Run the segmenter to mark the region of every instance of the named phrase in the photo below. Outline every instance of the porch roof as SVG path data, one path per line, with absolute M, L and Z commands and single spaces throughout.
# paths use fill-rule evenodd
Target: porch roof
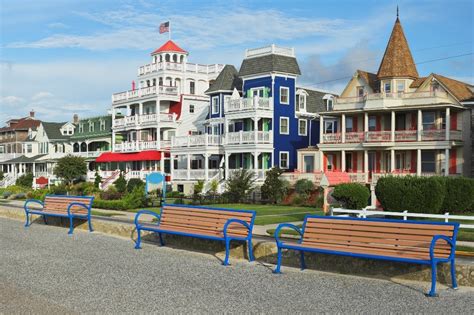
M 2 164 L 21 163 L 33 163 L 37 161 L 39 159 L 47 155 L 45 154 L 39 154 L 41 155 L 36 155 L 31 157 L 27 157 L 23 155 L 3 162 L 0 163 Z

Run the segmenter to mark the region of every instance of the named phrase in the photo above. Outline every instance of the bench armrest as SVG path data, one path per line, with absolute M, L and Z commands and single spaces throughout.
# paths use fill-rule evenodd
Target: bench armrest
M 74 212 L 71 213 L 71 208 L 74 206 L 79 206 L 85 208 L 88 212 L 89 217 L 91 213 L 91 207 L 90 207 L 83 203 L 77 202 L 73 202 L 69 204 L 67 209 L 68 215 L 69 216 L 74 215 Z
M 138 220 L 140 216 L 144 214 L 151 215 L 157 218 L 158 220 L 158 224 L 160 223 L 161 219 L 161 215 L 159 215 L 156 213 L 152 211 L 146 210 L 141 210 L 137 212 L 135 216 L 134 223 L 136 226 L 137 228 L 139 224 Z
M 29 212 L 28 204 L 31 203 L 35 203 L 40 204 L 43 209 L 44 207 L 44 203 L 42 201 L 35 199 L 29 199 L 25 201 L 24 208 L 25 212 Z
M 429 251 L 431 260 L 436 259 L 434 252 L 435 247 L 438 240 L 443 240 L 447 242 L 450 246 L 451 247 L 451 251 L 450 255 L 448 259 L 452 259 L 454 257 L 455 251 L 455 241 L 452 239 L 444 235 L 435 235 L 432 240 L 431 242 Z
M 276 239 L 277 245 L 280 244 L 281 244 L 280 236 L 280 232 L 282 228 L 290 228 L 296 231 L 300 234 L 300 240 L 302 239 L 303 235 L 302 229 L 297 226 L 293 224 L 287 223 L 282 223 L 281 225 L 280 223 L 274 233 L 275 241 Z
M 223 228 L 223 233 L 225 238 L 227 238 L 227 231 L 230 224 L 234 223 L 238 223 L 244 225 L 248 230 L 249 235 L 251 235 L 252 232 L 250 224 L 242 220 L 233 218 L 227 220 Z

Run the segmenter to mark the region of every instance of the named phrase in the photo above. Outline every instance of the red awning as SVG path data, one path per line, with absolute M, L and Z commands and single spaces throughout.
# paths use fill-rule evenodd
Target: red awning
M 109 152 L 103 153 L 98 157 L 96 158 L 95 162 L 116 162 L 139 161 L 152 161 L 161 160 L 161 152 L 157 151 L 143 151 L 136 153 L 117 153 Z

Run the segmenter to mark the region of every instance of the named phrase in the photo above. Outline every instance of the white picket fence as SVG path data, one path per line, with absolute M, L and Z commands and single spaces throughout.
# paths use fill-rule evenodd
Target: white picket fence
M 332 215 L 343 214 L 355 214 L 359 217 L 363 218 L 367 218 L 369 216 L 378 215 L 399 217 L 403 217 L 403 220 L 408 220 L 408 218 L 418 218 L 439 219 L 443 219 L 445 222 L 462 220 L 467 221 L 474 221 L 474 216 L 453 215 L 448 213 L 440 214 L 411 213 L 407 211 L 399 212 L 377 211 L 370 208 L 365 208 L 361 210 L 354 210 L 338 208 L 334 208 L 330 210 Z M 469 229 L 474 229 L 474 224 L 461 224 L 459 227 Z

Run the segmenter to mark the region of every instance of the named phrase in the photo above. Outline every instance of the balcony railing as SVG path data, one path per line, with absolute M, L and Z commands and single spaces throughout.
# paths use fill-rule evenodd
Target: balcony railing
M 280 175 L 281 178 L 287 180 L 290 184 L 294 184 L 297 181 L 301 179 L 305 179 L 309 180 L 315 184 L 315 185 L 319 186 L 322 177 L 322 173 L 320 172 L 314 172 L 310 173 L 304 172 L 285 172 Z
M 159 141 L 138 141 L 136 142 L 124 142 L 119 144 L 115 144 L 114 147 L 114 151 L 117 152 L 133 152 L 145 150 L 151 150 L 160 149 L 160 145 Z
M 368 142 L 388 142 L 392 141 L 391 138 L 391 131 L 368 131 L 370 132 L 366 132 L 366 137 L 365 141 Z
M 126 117 L 116 119 L 113 121 L 113 125 L 115 128 L 132 127 L 139 125 L 153 125 L 160 122 L 176 122 L 177 115 L 173 113 L 161 113 L 159 114 L 152 114 L 140 115 L 124 116 Z
M 247 49 L 246 52 L 246 57 L 254 57 L 266 55 L 271 54 L 277 54 L 291 57 L 295 57 L 294 48 L 290 48 L 278 46 L 274 45 L 251 49 Z
M 396 130 L 395 133 L 395 141 L 398 142 L 404 142 L 417 141 L 417 130 Z
M 348 143 L 359 143 L 363 141 L 364 141 L 364 132 L 347 132 L 345 135 L 345 142 Z
M 97 157 L 102 153 L 105 151 L 88 151 L 86 152 L 72 152 L 72 155 L 78 156 L 86 158 L 93 158 Z
M 248 169 L 249 172 L 253 172 L 254 174 L 254 179 L 259 180 L 264 180 L 265 178 L 265 173 L 269 170 L 255 169 Z M 229 169 L 228 172 L 229 170 L 228 178 L 229 178 L 235 173 L 240 171 L 242 169 Z
M 223 137 L 220 135 L 215 135 L 204 134 L 200 135 L 195 135 L 180 137 L 174 137 L 171 142 L 171 146 L 174 148 L 179 147 L 186 147 L 209 146 L 217 146 L 222 145 L 222 141 Z
M 164 70 L 179 71 L 184 71 L 193 73 L 212 74 L 217 74 L 223 69 L 224 65 L 220 64 L 205 65 L 192 63 L 187 63 L 165 62 L 160 62 L 156 63 L 148 64 L 141 66 L 138 70 L 138 74 L 139 76 L 155 72 Z
M 273 102 L 271 97 L 266 98 L 260 97 L 252 97 L 254 98 L 249 98 L 231 99 L 228 106 L 225 108 L 225 112 L 236 112 L 240 111 L 261 110 L 273 110 Z
M 178 88 L 175 86 L 151 86 L 149 87 L 144 87 L 139 89 L 126 91 L 118 93 L 112 94 L 112 101 L 113 103 L 135 99 L 148 96 L 160 95 L 163 96 L 178 96 Z
M 226 134 L 226 144 L 270 144 L 273 142 L 272 131 L 240 131 L 238 132 L 230 132 Z
M 175 180 L 204 180 L 205 178 L 205 173 L 206 173 L 205 169 L 189 169 L 191 170 L 183 169 L 174 169 L 172 172 L 172 179 Z M 208 179 L 215 177 L 221 171 L 218 169 L 208 169 Z
M 341 133 L 327 133 L 323 134 L 323 143 L 341 143 L 342 141 Z

